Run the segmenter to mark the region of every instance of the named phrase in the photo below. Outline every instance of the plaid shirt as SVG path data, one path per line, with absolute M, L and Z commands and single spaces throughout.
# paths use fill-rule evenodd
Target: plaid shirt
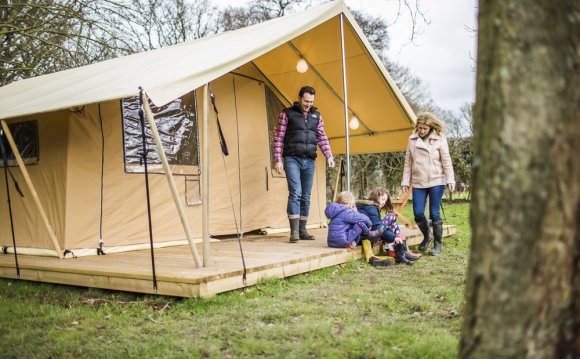
M 275 162 L 282 162 L 283 143 L 288 123 L 288 118 L 286 112 L 282 111 L 279 116 L 279 124 L 277 128 L 276 132 L 274 136 L 274 156 Z M 329 159 L 333 158 L 331 150 L 327 136 L 324 131 L 323 124 L 323 120 L 321 115 L 317 127 L 317 143 L 326 158 Z M 307 111 L 304 114 L 305 119 L 307 116 Z

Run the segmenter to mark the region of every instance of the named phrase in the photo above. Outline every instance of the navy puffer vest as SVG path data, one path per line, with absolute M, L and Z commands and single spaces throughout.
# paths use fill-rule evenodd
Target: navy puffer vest
M 317 155 L 317 129 L 320 118 L 320 114 L 315 107 L 311 107 L 305 120 L 304 114 L 299 104 L 296 101 L 293 106 L 284 110 L 288 118 L 288 123 L 284 140 L 283 156 L 307 157 L 315 159 Z

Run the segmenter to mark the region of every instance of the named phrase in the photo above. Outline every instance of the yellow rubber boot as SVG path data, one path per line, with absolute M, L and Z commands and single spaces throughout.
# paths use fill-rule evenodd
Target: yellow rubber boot
M 372 248 L 372 246 L 371 241 L 367 239 L 363 239 L 362 241 L 362 245 L 365 257 L 367 263 L 369 263 L 371 257 L 375 256 L 374 255 Z

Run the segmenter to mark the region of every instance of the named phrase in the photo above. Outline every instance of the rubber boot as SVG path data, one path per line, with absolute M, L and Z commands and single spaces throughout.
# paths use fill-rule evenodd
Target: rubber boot
M 402 244 L 395 244 L 395 251 L 396 257 L 395 259 L 397 264 L 401 264 L 412 265 L 412 262 L 406 259 L 405 256 L 405 245 L 401 243 Z
M 369 259 L 369 264 L 370 264 L 374 267 L 382 267 L 389 266 L 394 264 L 394 262 L 393 258 L 387 257 L 384 258 L 386 259 L 381 259 L 381 257 L 373 256 Z
M 315 240 L 315 238 L 314 236 L 309 234 L 306 229 L 307 220 L 299 220 L 299 239 L 302 240 Z
M 433 221 L 433 223 L 434 246 L 430 254 L 430 255 L 437 256 L 441 254 L 442 250 L 442 246 L 443 226 L 443 220 Z
M 366 262 L 370 264 L 375 267 L 389 266 L 395 263 L 392 258 L 382 257 L 375 256 L 372 249 L 372 245 L 371 240 L 367 239 L 363 239 L 361 243 L 362 243 L 363 251 L 365 256 Z
M 298 242 L 299 238 L 299 219 L 297 218 L 291 218 L 292 219 L 289 219 L 290 228 L 290 232 L 291 230 L 289 241 L 290 243 L 294 243 Z
M 415 261 L 421 258 L 421 256 L 419 253 L 418 255 L 411 252 L 408 247 L 408 243 L 406 240 L 403 244 L 404 251 L 404 255 L 407 260 L 411 261 Z
M 417 224 L 422 233 L 424 237 L 423 241 L 419 244 L 419 249 L 421 252 L 425 252 L 431 242 L 431 236 L 430 231 L 429 224 L 427 220 L 424 221 L 418 222 L 417 223 Z

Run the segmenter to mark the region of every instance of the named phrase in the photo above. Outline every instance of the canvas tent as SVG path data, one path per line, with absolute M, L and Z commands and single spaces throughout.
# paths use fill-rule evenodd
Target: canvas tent
M 214 236 L 252 230 L 288 226 L 285 212 L 287 192 L 285 178 L 274 174 L 270 140 L 278 111 L 296 99 L 298 89 L 307 83 L 317 89 L 315 105 L 321 110 L 334 155 L 346 152 L 341 36 L 341 18 L 343 18 L 349 116 L 357 115 L 362 126 L 350 132 L 350 153 L 367 153 L 403 150 L 413 124 L 414 114 L 382 65 L 343 2 L 335 1 L 297 13 L 242 29 L 172 46 L 16 82 L 0 88 L 0 117 L 13 135 L 39 199 L 36 203 L 23 171 L 14 166 L 10 168 L 24 193 L 23 199 L 12 193 L 12 208 L 18 253 L 56 255 L 53 236 L 62 250 L 70 250 L 76 255 L 95 254 L 102 237 L 106 253 L 147 247 L 148 233 L 142 165 L 131 153 L 139 143 L 131 141 L 131 117 L 135 117 L 135 98 L 141 85 L 157 109 L 156 120 L 164 138 L 164 149 L 173 156 L 172 171 L 193 235 L 200 238 L 203 219 L 200 201 L 200 173 L 210 176 L 208 227 Z M 150 175 L 153 233 L 156 246 L 184 244 L 184 234 L 164 175 Z M 204 117 L 200 88 L 208 82 L 215 94 L 221 127 L 231 155 L 222 158 L 213 108 L 209 112 L 210 149 L 204 154 L 199 146 L 204 128 L 200 119 Z M 325 223 L 324 212 L 326 187 L 324 156 L 318 155 L 309 223 Z M 0 244 L 7 253 L 12 247 L 7 205 L 0 207 Z M 296 72 L 296 62 L 303 57 L 310 67 L 304 74 Z M 209 154 L 211 161 L 206 173 L 200 159 Z M 6 191 L 2 185 L 0 203 L 6 204 Z M 159 164 L 152 163 L 153 170 L 159 172 Z

